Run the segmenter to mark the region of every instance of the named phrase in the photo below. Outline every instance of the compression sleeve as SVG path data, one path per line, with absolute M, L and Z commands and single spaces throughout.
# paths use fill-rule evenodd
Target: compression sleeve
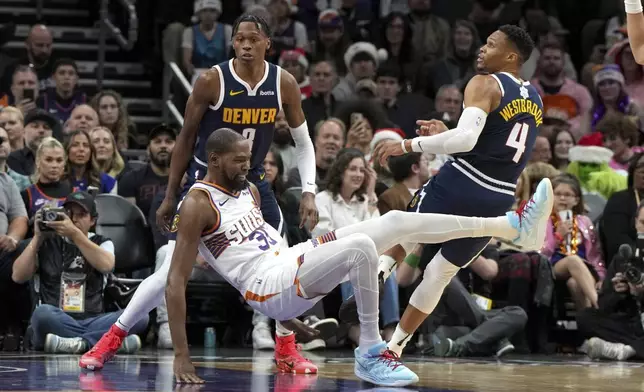
M 314 147 L 310 137 L 306 121 L 296 128 L 290 128 L 290 132 L 295 143 L 297 161 L 297 165 L 301 180 L 302 192 L 316 193 L 316 168 Z
M 631 14 L 637 14 L 642 13 L 643 9 L 642 5 L 641 0 L 624 0 L 625 8 L 625 12 Z
M 476 144 L 486 122 L 487 113 L 481 109 L 476 107 L 467 107 L 463 112 L 456 128 L 441 133 L 436 135 L 419 137 L 413 139 L 411 145 L 413 152 L 423 152 L 435 154 L 451 154 L 471 151 Z

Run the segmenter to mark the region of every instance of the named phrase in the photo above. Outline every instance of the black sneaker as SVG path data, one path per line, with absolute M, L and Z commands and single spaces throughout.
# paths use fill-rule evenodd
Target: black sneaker
M 343 301 L 339 309 L 338 318 L 343 323 L 354 325 L 352 324 L 359 324 L 359 320 L 356 301 L 354 294 L 345 301 Z M 379 292 L 379 300 L 382 300 L 384 291 L 384 287 L 383 272 L 378 276 Z
M 500 340 L 498 345 L 497 346 L 496 357 L 501 357 L 514 351 L 515 351 L 515 346 L 506 338 L 502 338 L 504 339 Z

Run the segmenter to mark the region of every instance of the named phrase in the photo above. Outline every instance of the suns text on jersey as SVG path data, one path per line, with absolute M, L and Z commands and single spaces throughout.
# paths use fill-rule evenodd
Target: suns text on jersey
M 499 112 L 503 119 L 507 122 L 517 115 L 524 113 L 529 114 L 533 116 L 537 127 L 541 125 L 543 121 L 543 113 L 541 108 L 534 102 L 528 99 L 515 99 L 510 102 L 504 107 Z
M 263 226 L 265 222 L 259 208 L 255 207 L 246 215 L 239 220 L 230 228 L 225 232 L 226 238 L 232 243 L 241 243 L 255 231 Z
M 223 122 L 231 124 L 242 125 L 250 125 L 271 124 L 275 122 L 277 111 L 275 108 L 223 108 Z

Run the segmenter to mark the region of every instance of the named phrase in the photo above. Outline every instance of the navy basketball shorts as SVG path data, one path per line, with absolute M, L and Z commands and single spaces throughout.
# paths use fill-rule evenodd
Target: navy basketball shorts
M 264 174 L 257 178 L 253 178 L 249 174 L 249 181 L 253 183 L 257 188 L 261 199 L 260 202 L 260 209 L 264 218 L 265 222 L 274 228 L 279 232 L 283 234 L 282 216 L 274 193 L 271 184 L 265 180 Z
M 459 173 L 449 176 L 436 176 L 418 192 L 411 201 L 408 207 L 408 211 L 424 213 L 434 213 L 476 217 L 495 217 L 503 215 L 509 210 L 514 202 L 514 196 L 486 189 Z M 490 241 L 491 237 L 480 237 L 476 238 L 464 238 L 451 240 L 441 244 L 428 244 L 424 247 L 419 266 L 423 270 L 439 250 L 446 259 L 453 264 L 462 268 L 466 266 L 480 254 Z

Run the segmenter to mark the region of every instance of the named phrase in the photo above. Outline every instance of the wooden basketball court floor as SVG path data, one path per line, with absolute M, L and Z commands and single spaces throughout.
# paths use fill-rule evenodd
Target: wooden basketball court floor
M 32 353 L 18 354 L 0 353 L 0 391 L 215 391 L 219 392 L 238 391 L 263 392 L 338 391 L 540 391 L 644 391 L 644 363 L 593 362 L 581 356 L 509 357 L 500 361 L 492 359 L 438 359 L 429 357 L 407 356 L 405 361 L 420 377 L 419 384 L 403 388 L 391 388 L 377 387 L 360 381 L 354 376 L 352 353 L 345 351 L 332 351 L 304 354 L 320 366 L 318 376 L 276 374 L 271 352 L 253 352 L 249 350 L 194 350 L 193 359 L 199 375 L 206 380 L 206 384 L 198 386 L 178 386 L 173 383 L 172 365 L 173 355 L 168 351 L 147 350 L 135 355 L 117 357 L 100 372 L 85 372 L 77 366 L 79 356 Z

